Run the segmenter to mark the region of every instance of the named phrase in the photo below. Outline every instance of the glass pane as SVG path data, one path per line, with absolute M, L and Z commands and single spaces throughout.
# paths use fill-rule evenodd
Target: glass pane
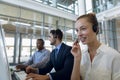
M 13 63 L 14 50 L 14 34 L 12 34 L 6 33 L 5 36 L 6 48 L 6 50 L 8 58 L 9 63 Z
M 24 62 L 28 60 L 30 56 L 30 39 L 26 38 L 23 38 L 22 40 L 21 51 L 20 62 Z

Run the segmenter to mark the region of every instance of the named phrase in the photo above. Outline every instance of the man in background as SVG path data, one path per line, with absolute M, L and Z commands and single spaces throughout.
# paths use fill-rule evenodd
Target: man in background
M 32 68 L 27 71 L 29 73 L 31 74 L 28 74 L 26 80 L 29 80 L 29 78 L 32 78 L 32 80 L 70 80 L 70 78 L 73 66 L 73 60 L 74 60 L 72 55 L 70 51 L 71 51 L 71 47 L 67 45 L 62 42 L 63 34 L 61 30 L 59 29 L 55 30 L 51 30 L 49 36 L 49 38 L 50 44 L 55 46 L 55 50 L 54 48 L 50 55 L 50 60 L 47 64 L 46 67 L 42 68 L 43 69 Z M 53 69 L 51 68 L 54 68 L 56 72 L 51 72 L 53 73 L 49 72 Z M 33 74 L 35 73 L 39 72 L 38 73 L 40 74 Z
M 32 67 L 35 68 L 41 68 L 45 67 L 50 58 L 50 51 L 45 48 L 44 45 L 44 40 L 42 39 L 37 39 L 36 45 L 38 50 L 36 51 L 35 52 L 30 59 L 26 62 L 22 64 L 19 64 L 15 67 L 18 69 L 25 70 L 25 71 Z

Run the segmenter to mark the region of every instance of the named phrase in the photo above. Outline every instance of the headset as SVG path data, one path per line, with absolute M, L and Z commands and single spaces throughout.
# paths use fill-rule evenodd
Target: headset
M 97 35 L 99 31 L 98 26 L 93 25 L 93 30 Z
M 55 31 L 54 29 L 53 38 L 57 39 L 57 38 L 61 40 L 62 40 L 63 34 L 61 30 L 60 29 L 56 29 Z

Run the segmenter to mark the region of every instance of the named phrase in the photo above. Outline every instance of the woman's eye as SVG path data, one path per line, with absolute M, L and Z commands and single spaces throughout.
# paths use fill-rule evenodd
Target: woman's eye
M 86 30 L 86 28 L 82 28 L 82 30 Z

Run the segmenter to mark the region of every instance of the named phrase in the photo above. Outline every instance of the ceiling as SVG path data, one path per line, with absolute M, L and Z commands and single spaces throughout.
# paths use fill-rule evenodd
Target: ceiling
M 57 3 L 67 6 L 68 6 L 75 2 L 76 1 L 78 0 L 57 0 Z

